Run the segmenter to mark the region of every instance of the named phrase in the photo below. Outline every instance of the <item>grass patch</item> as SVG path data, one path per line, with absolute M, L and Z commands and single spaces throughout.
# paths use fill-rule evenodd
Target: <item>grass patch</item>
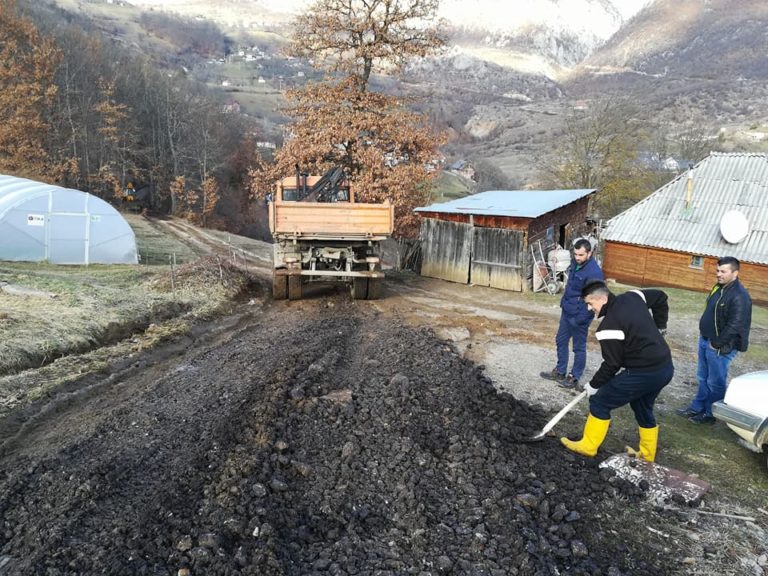
M 68 353 L 84 351 L 110 340 L 128 335 L 132 331 L 163 317 L 166 310 L 170 312 L 171 298 L 166 294 L 146 289 L 147 282 L 165 269 L 157 270 L 152 267 L 122 266 L 57 267 L 50 265 L 35 265 L 16 264 L 3 266 L 0 270 L 3 279 L 11 285 L 53 294 L 52 297 L 15 295 L 0 293 L 0 309 L 6 318 L 0 322 L 0 375 L 44 364 Z
M 230 305 L 234 297 L 245 289 L 249 279 L 239 270 L 210 258 L 200 258 L 193 249 L 151 225 L 144 218 L 129 215 L 127 219 L 136 233 L 139 249 L 164 265 L 120 265 L 60 266 L 44 263 L 0 263 L 0 280 L 8 283 L 17 292 L 11 293 L 0 291 L 0 375 L 7 375 L 26 369 L 39 367 L 67 355 L 81 353 L 118 341 L 153 326 L 154 334 L 147 341 L 148 347 L 168 336 L 185 330 L 195 319 L 211 317 Z M 177 254 L 176 265 L 172 271 L 168 263 L 168 254 Z
M 140 265 L 169 265 L 169 255 L 172 259 L 175 254 L 177 264 L 193 261 L 202 255 L 174 236 L 168 235 L 142 216 L 134 214 L 123 214 L 135 233 Z
M 250 115 L 268 120 L 276 124 L 281 118 L 280 108 L 287 102 L 280 91 L 276 87 L 272 87 L 268 85 L 259 85 L 263 87 L 250 88 L 242 87 L 235 89 L 226 90 L 228 97 L 237 101 L 241 106 L 243 111 Z

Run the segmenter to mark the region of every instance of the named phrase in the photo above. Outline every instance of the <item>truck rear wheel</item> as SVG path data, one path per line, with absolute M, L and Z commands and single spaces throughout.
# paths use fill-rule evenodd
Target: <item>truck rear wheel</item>
M 301 275 L 289 275 L 288 278 L 288 300 L 299 300 L 302 298 L 302 294 Z
M 287 275 L 273 271 L 273 300 L 285 300 L 288 296 L 288 279 Z

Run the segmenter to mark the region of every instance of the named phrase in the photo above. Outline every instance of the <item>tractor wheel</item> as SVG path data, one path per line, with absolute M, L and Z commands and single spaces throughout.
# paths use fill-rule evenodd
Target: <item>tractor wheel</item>
M 381 297 L 382 284 L 382 280 L 379 278 L 369 278 L 368 281 L 367 300 L 375 300 Z
M 301 282 L 302 280 L 300 275 L 288 275 L 288 300 L 300 300 L 302 297 L 302 286 Z
M 287 274 L 277 273 L 277 271 L 273 271 L 273 300 L 285 300 L 288 296 L 288 277 Z
M 352 282 L 352 298 L 355 300 L 363 300 L 367 298 L 368 288 L 368 278 L 362 277 L 353 277 Z

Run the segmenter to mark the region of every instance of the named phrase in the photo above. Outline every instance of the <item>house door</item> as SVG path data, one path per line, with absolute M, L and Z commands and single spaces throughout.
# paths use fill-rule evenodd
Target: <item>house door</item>
M 430 218 L 425 218 L 422 222 L 420 235 L 422 243 L 422 258 L 421 275 L 462 283 L 467 283 L 469 279 L 470 258 L 472 243 L 473 227 L 468 224 L 443 221 Z
M 475 228 L 473 236 L 471 272 L 470 279 L 471 284 L 522 292 L 523 286 L 523 231 L 492 228 Z

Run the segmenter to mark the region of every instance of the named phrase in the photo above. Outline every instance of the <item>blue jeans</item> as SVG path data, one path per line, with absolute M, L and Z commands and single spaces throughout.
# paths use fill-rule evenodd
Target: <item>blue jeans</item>
M 653 410 L 656 398 L 660 392 L 672 379 L 674 372 L 672 361 L 661 368 L 651 371 L 624 370 L 620 372 L 600 387 L 596 393 L 590 397 L 589 405 L 590 413 L 597 418 L 604 420 L 610 419 L 611 411 L 629 403 L 639 426 L 645 428 L 652 428 L 656 426 L 656 422 Z
M 557 359 L 556 370 L 563 374 L 567 374 L 569 355 L 568 344 L 571 339 L 574 357 L 573 365 L 570 372 L 576 379 L 580 379 L 584 371 L 586 363 L 586 345 L 589 325 L 592 319 L 591 317 L 585 322 L 571 317 L 562 312 L 561 315 L 559 328 L 555 339 L 557 351 Z
M 701 336 L 699 340 L 697 373 L 698 387 L 696 395 L 689 407 L 692 411 L 702 412 L 709 416 L 712 416 L 712 404 L 724 398 L 726 389 L 728 369 L 737 352 L 733 350 L 727 354 L 722 355 L 710 346 L 708 341 Z

